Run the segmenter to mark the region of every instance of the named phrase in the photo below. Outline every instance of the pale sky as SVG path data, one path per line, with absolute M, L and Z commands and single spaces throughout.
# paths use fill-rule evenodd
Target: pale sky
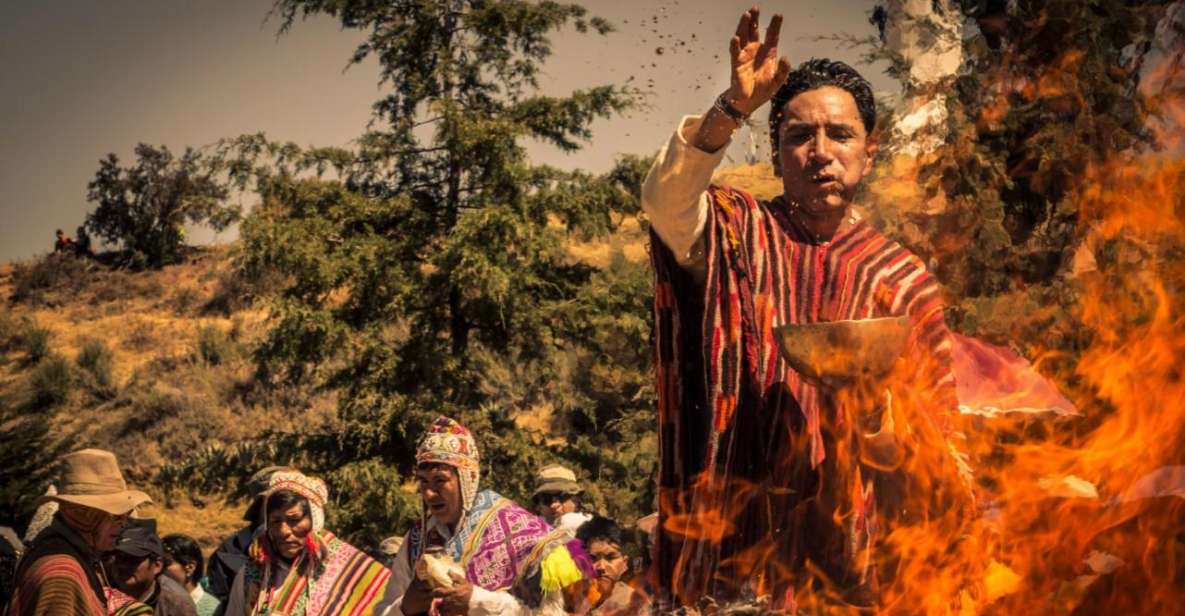
M 371 117 L 371 104 L 381 96 L 374 62 L 346 68 L 346 62 L 362 35 L 323 17 L 296 25 L 289 34 L 276 38 L 276 21 L 266 21 L 270 0 L 11 0 L 0 4 L 0 246 L 0 261 L 24 259 L 50 250 L 55 227 L 72 235 L 93 205 L 86 202 L 86 186 L 104 155 L 113 151 L 127 164 L 137 141 L 168 146 L 176 153 L 234 135 L 263 131 L 272 138 L 307 145 L 345 145 L 362 133 Z M 619 28 L 609 36 L 579 35 L 570 29 L 553 37 L 555 55 L 545 67 L 544 92 L 559 95 L 574 89 L 627 81 L 650 92 L 648 108 L 593 125 L 594 137 L 583 150 L 569 156 L 541 146 L 529 148 L 534 160 L 563 167 L 603 172 L 620 153 L 651 154 L 659 148 L 681 115 L 702 112 L 727 85 L 727 44 L 739 16 L 752 3 L 727 0 L 614 1 L 594 0 L 581 3 Z M 879 91 L 895 91 L 896 85 L 877 67 L 855 65 L 859 52 L 812 41 L 809 37 L 845 32 L 864 37 L 874 32 L 866 17 L 874 0 L 764 3 L 763 25 L 774 11 L 785 13 L 780 49 L 795 64 L 814 55 L 842 59 L 857 66 Z M 218 236 L 199 230 L 190 233 L 193 241 L 230 241 L 233 230 Z M 739 159 L 744 153 L 739 145 L 731 151 Z

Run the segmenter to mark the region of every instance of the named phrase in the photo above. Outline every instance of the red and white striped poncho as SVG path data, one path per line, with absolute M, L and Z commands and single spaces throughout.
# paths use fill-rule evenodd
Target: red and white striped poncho
M 654 337 L 660 432 L 660 535 L 658 539 L 657 578 L 661 602 L 686 605 L 705 595 L 725 600 L 754 588 L 775 594 L 788 590 L 807 557 L 840 585 L 866 588 L 868 571 L 852 566 L 852 553 L 868 546 L 875 531 L 871 484 L 845 476 L 834 467 L 835 443 L 827 435 L 836 417 L 833 398 L 800 378 L 781 357 L 772 330 L 784 324 L 909 315 L 913 327 L 906 355 L 915 359 L 928 393 L 927 420 L 945 431 L 947 415 L 957 413 L 954 381 L 949 368 L 951 348 L 940 289 L 919 258 L 859 220 L 825 243 L 816 243 L 792 221 L 782 200 L 761 204 L 742 191 L 713 185 L 708 191 L 712 204 L 704 234 L 707 263 L 706 281 L 698 285 L 657 236 L 652 235 L 652 259 L 656 274 Z M 837 530 L 837 507 L 850 514 Z

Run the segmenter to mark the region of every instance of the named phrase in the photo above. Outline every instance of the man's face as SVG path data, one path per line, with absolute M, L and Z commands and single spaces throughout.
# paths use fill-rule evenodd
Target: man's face
M 180 561 L 166 557 L 164 565 L 163 573 L 185 588 L 189 588 L 189 577 L 195 569 L 195 564 L 183 565 Z
M 128 516 L 125 514 L 121 515 L 107 515 L 101 524 L 96 536 L 99 544 L 95 546 L 96 550 L 100 552 L 105 552 L 113 549 L 116 544 L 121 533 L 128 520 Z
M 825 86 L 798 94 L 787 103 L 779 138 L 780 173 L 786 198 L 808 213 L 816 215 L 846 210 L 859 183 L 871 170 L 871 159 L 877 148 L 867 135 L 855 101 L 851 94 L 839 87 Z
M 298 503 L 293 506 L 268 512 L 267 525 L 267 531 L 273 547 L 283 558 L 291 560 L 296 558 L 304 547 L 306 537 L 312 528 L 312 521 L 310 516 L 305 514 L 305 509 L 303 503 Z
M 462 501 L 459 480 L 456 470 L 446 465 L 432 465 L 424 468 L 417 468 L 416 473 L 419 493 L 430 514 L 440 522 L 452 528 L 459 522 L 462 512 Z
M 108 555 L 108 562 L 109 568 L 114 578 L 113 582 L 118 589 L 133 597 L 141 597 L 150 590 L 157 576 L 162 572 L 163 566 L 162 560 L 153 556 L 134 556 L 115 550 Z
M 593 562 L 598 578 L 618 582 L 628 569 L 628 560 L 617 544 L 601 539 L 591 539 L 587 548 L 588 554 Z
M 576 511 L 577 505 L 573 495 L 557 492 L 544 492 L 539 494 L 535 497 L 536 513 L 542 517 L 550 524 L 555 525 L 561 515 L 569 513 Z

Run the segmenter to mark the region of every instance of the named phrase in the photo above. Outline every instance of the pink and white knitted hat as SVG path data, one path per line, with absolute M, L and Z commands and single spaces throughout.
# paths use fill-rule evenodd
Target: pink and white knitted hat
M 296 470 L 282 470 L 274 473 L 269 477 L 267 487 L 261 495 L 265 497 L 263 506 L 266 507 L 266 497 L 276 492 L 283 491 L 289 491 L 305 498 L 309 503 L 312 520 L 313 531 L 319 533 L 324 530 L 325 520 L 325 506 L 328 499 L 328 492 L 326 484 L 319 478 L 308 476 Z
M 434 422 L 419 444 L 416 457 L 417 464 L 433 463 L 449 465 L 457 469 L 461 489 L 463 510 L 467 511 L 472 508 L 478 489 L 480 474 L 480 458 L 475 439 L 467 428 L 451 418 L 440 416 Z

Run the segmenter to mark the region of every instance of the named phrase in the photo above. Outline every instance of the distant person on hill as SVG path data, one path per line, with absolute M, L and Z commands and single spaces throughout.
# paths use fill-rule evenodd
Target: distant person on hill
M 120 534 L 113 550 L 108 553 L 104 560 L 111 583 L 120 590 L 150 607 L 154 616 L 196 616 L 195 606 L 187 590 L 164 573 L 165 551 L 156 530 L 156 521 L 151 519 L 130 519 Z
M 577 527 L 589 520 L 593 516 L 581 512 L 581 497 L 583 490 L 577 481 L 574 471 L 560 465 L 549 465 L 540 469 L 536 475 L 534 492 L 532 497 L 535 507 L 535 512 L 556 528 L 564 530 L 574 537 Z
M 220 602 L 217 598 L 203 589 L 201 583 L 205 570 L 204 566 L 205 562 L 199 545 L 191 537 L 181 534 L 171 534 L 161 539 L 165 554 L 164 574 L 186 588 L 196 607 L 197 616 L 213 616 L 218 610 Z
M 319 479 L 290 470 L 272 473 L 263 496 L 262 518 L 266 526 L 264 531 L 257 533 L 248 550 L 248 560 L 235 577 L 225 611 L 226 616 L 338 616 L 375 614 L 377 601 L 383 597 L 392 573 L 377 561 L 339 538 L 324 527 L 328 492 L 326 484 Z
M 590 586 L 588 594 L 587 614 L 591 616 L 625 616 L 649 612 L 649 602 L 644 594 L 638 592 L 624 581 L 631 565 L 625 549 L 630 543 L 625 532 L 613 520 L 600 516 L 592 516 L 590 520 L 581 525 L 576 532 L 576 538 L 582 542 L 593 563 L 597 576 L 594 584 Z
M 230 592 L 231 585 L 239 569 L 246 563 L 248 550 L 257 529 L 262 526 L 264 521 L 261 517 L 262 505 L 262 493 L 267 487 L 269 478 L 273 473 L 283 470 L 295 470 L 288 467 L 272 466 L 263 469 L 255 473 L 248 482 L 248 491 L 251 501 L 243 517 L 249 524 L 222 542 L 211 557 L 207 569 L 208 582 L 206 590 L 224 603 Z
M 74 250 L 76 255 L 86 257 L 90 257 L 94 256 L 91 244 L 91 239 L 84 226 L 79 226 L 76 231 L 76 239 L 74 242 Z
M 70 238 L 64 234 L 64 233 L 60 228 L 55 231 L 54 253 L 72 253 L 74 249 L 74 244 Z
M 60 488 L 57 494 L 41 496 L 40 501 L 53 500 L 61 504 L 50 525 L 37 533 L 18 564 L 14 582 L 14 593 L 4 612 L 8 616 L 100 616 L 151 613 L 145 606 L 117 590 L 107 587 L 99 561 L 99 554 L 114 547 L 129 514 L 138 506 L 152 501 L 143 492 L 128 489 L 113 453 L 95 449 L 84 449 L 65 456 L 60 460 L 64 472 L 56 483 Z

